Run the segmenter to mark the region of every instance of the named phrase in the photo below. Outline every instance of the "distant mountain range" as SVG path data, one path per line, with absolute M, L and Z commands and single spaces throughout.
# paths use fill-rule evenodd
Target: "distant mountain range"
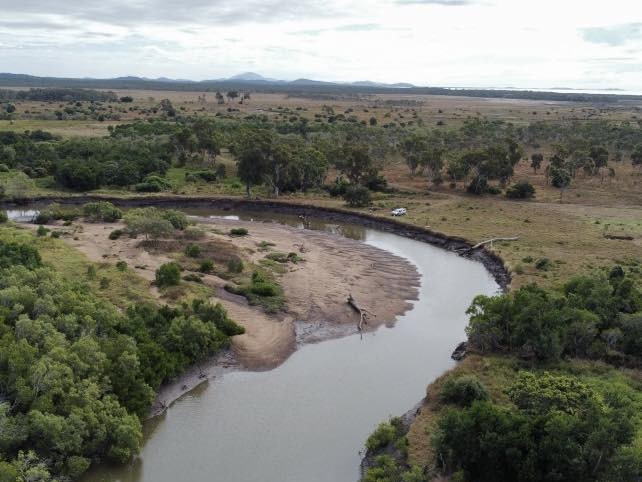
M 114 89 L 137 89 L 187 91 L 247 90 L 293 94 L 323 96 L 327 98 L 336 98 L 347 95 L 387 93 L 425 95 L 463 96 L 467 97 L 525 99 L 554 101 L 596 102 L 611 103 L 629 100 L 642 101 L 642 96 L 617 94 L 612 91 L 589 93 L 568 90 L 563 92 L 548 91 L 541 89 L 515 89 L 427 87 L 416 86 L 409 83 L 380 83 L 367 80 L 352 82 L 332 82 L 301 78 L 292 81 L 268 78 L 253 72 L 245 72 L 231 77 L 198 81 L 186 79 L 173 79 L 164 77 L 152 78 L 133 76 L 126 76 L 108 79 L 41 77 L 24 74 L 0 73 L 0 86 L 21 87 L 40 87 Z

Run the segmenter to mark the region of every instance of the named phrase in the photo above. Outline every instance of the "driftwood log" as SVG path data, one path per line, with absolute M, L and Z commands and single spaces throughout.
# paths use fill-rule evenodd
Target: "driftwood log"
M 498 238 L 494 238 L 483 241 L 471 247 L 470 250 L 473 250 L 478 248 L 486 244 L 491 244 L 491 247 L 493 242 L 500 241 L 514 241 L 519 240 L 519 237 L 496 237 Z
M 362 332 L 363 324 L 366 323 L 367 325 L 367 317 L 370 313 L 368 311 L 358 305 L 358 304 L 352 295 L 353 294 L 349 294 L 347 302 L 360 316 L 360 320 L 358 326 L 358 330 Z

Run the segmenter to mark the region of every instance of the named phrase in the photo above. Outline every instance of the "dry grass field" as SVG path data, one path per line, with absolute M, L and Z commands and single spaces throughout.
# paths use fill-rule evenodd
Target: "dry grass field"
M 511 201 L 502 195 L 482 197 L 467 195 L 463 184 L 430 186 L 425 176 L 412 176 L 398 155 L 387 159 L 383 173 L 396 192 L 376 195 L 373 207 L 367 210 L 382 216 L 389 216 L 389 209 L 402 206 L 409 210 L 403 221 L 476 242 L 495 237 L 519 236 L 519 241 L 495 243 L 492 249 L 499 253 L 513 273 L 515 287 L 533 281 L 545 284 L 556 284 L 574 274 L 617 263 L 638 264 L 642 255 L 642 169 L 632 167 L 629 161 L 611 162 L 615 175 L 608 177 L 578 175 L 560 200 L 560 191 L 547 184 L 544 174 L 546 161 L 537 174 L 530 167 L 531 150 L 527 150 L 517 167 L 513 180 L 527 179 L 536 187 L 536 198 L 529 201 Z M 368 95 L 320 98 L 301 98 L 283 94 L 255 93 L 241 103 L 237 100 L 218 104 L 213 92 L 189 92 L 121 90 L 115 92 L 119 97 L 132 96 L 133 103 L 116 103 L 107 107 L 118 115 L 119 120 L 68 119 L 60 120 L 48 119 L 52 112 L 63 107 L 61 103 L 17 102 L 17 120 L 0 122 L 0 130 L 20 131 L 42 129 L 64 136 L 85 136 L 106 135 L 110 125 L 157 117 L 153 110 L 162 99 L 169 99 L 180 115 L 226 116 L 237 117 L 260 113 L 274 120 L 284 120 L 296 115 L 314 122 L 315 117 L 330 110 L 368 122 L 374 116 L 379 124 L 390 122 L 409 126 L 421 123 L 427 128 L 443 121 L 443 129 L 455 127 L 468 118 L 498 119 L 522 125 L 538 120 L 579 120 L 590 122 L 599 119 L 636 121 L 642 111 L 642 106 L 632 102 L 604 105 L 590 105 L 581 103 L 412 95 Z M 186 195 L 243 195 L 243 186 L 237 181 L 214 184 L 184 184 L 184 170 L 174 167 L 168 174 L 178 193 Z M 283 199 L 331 206 L 343 206 L 343 201 L 318 193 L 287 196 Z M 235 174 L 235 161 L 224 149 L 217 161 L 225 165 L 229 176 Z M 550 268 L 546 271 L 535 269 L 535 262 L 543 257 L 551 260 Z M 549 145 L 539 149 L 547 159 L 552 152 Z M 611 235 L 632 237 L 633 240 L 609 239 Z M 39 192 L 51 192 L 45 182 L 40 184 Z M 258 187 L 256 194 L 263 197 L 268 192 Z

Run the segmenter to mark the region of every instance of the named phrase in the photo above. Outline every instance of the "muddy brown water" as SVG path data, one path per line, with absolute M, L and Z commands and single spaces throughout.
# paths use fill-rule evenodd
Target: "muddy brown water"
M 412 309 L 398 319 L 393 328 L 383 327 L 373 332 L 301 346 L 282 366 L 267 372 L 231 372 L 204 384 L 175 402 L 164 415 L 145 423 L 145 442 L 139 457 L 127 466 L 96 466 L 83 478 L 83 482 L 172 482 L 176 481 L 247 482 L 356 482 L 359 477 L 359 463 L 366 438 L 382 420 L 405 412 L 424 396 L 426 385 L 455 364 L 449 357 L 456 344 L 465 338 L 466 310 L 475 295 L 496 293 L 499 288 L 490 273 L 480 264 L 427 244 L 393 234 L 340 223 L 331 223 L 310 218 L 306 227 L 356 239 L 406 258 L 416 265 L 421 277 L 420 294 Z M 189 214 L 239 217 L 245 220 L 276 222 L 304 228 L 302 220 L 295 216 L 268 213 L 228 212 L 186 209 Z

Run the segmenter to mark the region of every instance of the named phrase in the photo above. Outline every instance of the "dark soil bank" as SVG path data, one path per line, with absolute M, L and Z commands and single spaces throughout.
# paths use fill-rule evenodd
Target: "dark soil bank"
M 372 214 L 350 211 L 345 209 L 315 206 L 281 201 L 235 198 L 220 198 L 171 196 L 145 197 L 117 197 L 84 195 L 71 197 L 46 196 L 30 199 L 28 203 L 42 203 L 57 202 L 63 204 L 76 204 L 100 200 L 108 201 L 114 204 L 127 207 L 154 206 L 170 208 L 210 208 L 224 210 L 240 210 L 274 212 L 307 216 L 332 221 L 354 224 L 391 233 L 428 243 L 459 254 L 465 257 L 481 262 L 492 275 L 502 290 L 506 291 L 512 280 L 500 257 L 483 247 L 471 250 L 472 244 L 462 238 L 450 236 L 417 226 L 411 225 L 397 219 L 385 218 Z

